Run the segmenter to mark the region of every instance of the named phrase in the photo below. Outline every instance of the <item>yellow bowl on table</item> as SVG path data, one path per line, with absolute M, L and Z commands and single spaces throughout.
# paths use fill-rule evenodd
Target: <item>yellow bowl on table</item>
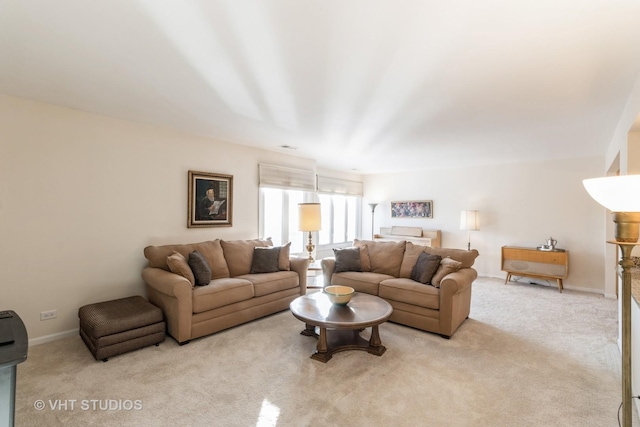
M 323 291 L 328 295 L 329 299 L 333 304 L 338 305 L 346 305 L 351 299 L 355 291 L 352 287 L 347 286 L 335 285 L 326 286 Z

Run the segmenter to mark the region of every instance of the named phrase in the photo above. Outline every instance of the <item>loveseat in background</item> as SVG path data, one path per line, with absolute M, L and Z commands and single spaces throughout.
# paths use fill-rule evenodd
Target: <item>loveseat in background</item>
M 355 240 L 353 245 L 368 253 L 368 265 L 363 266 L 363 271 L 351 271 L 335 272 L 336 262 L 335 258 L 325 258 L 321 261 L 325 285 L 343 285 L 352 287 L 357 291 L 379 296 L 389 302 L 393 308 L 390 321 L 438 334 L 449 339 L 469 315 L 471 298 L 472 283 L 477 277 L 477 272 L 472 267 L 478 254 L 477 250 L 464 250 L 423 246 L 404 241 L 398 242 L 385 242 L 365 240 Z M 411 279 L 411 273 L 419 257 L 422 252 L 461 262 L 460 269 L 446 274 L 439 282 L 439 287 L 417 282 Z

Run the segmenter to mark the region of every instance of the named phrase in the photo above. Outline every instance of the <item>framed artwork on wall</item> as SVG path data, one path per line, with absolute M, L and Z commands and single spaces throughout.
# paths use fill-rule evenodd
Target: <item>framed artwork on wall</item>
M 391 201 L 391 218 L 433 218 L 433 201 L 429 200 L 424 200 L 420 201 Z
M 204 172 L 188 171 L 188 228 L 207 227 L 215 227 L 232 226 L 233 186 L 233 175 L 228 175 Z

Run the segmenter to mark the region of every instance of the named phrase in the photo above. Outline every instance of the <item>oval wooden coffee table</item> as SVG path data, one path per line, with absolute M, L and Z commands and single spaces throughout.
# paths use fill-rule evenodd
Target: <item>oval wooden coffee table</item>
M 377 296 L 361 293 L 355 293 L 349 303 L 345 306 L 333 305 L 324 292 L 317 292 L 298 297 L 290 305 L 290 310 L 295 317 L 304 322 L 306 326 L 301 335 L 318 337 L 317 350 L 310 358 L 324 362 L 326 362 L 332 358 L 333 354 L 341 351 L 352 350 L 362 350 L 380 356 L 386 351 L 380 340 L 378 326 L 389 318 L 393 310 L 390 304 Z M 366 327 L 371 327 L 371 335 L 368 341 L 359 335 Z M 320 330 L 317 334 L 316 327 Z

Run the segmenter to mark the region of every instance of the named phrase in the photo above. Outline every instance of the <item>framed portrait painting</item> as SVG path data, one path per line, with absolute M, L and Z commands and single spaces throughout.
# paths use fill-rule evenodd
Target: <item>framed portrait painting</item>
M 391 201 L 391 218 L 433 218 L 433 202 L 430 200 L 425 200 L 421 201 Z
M 215 227 L 232 226 L 233 188 L 233 175 L 228 175 L 204 172 L 188 171 L 188 228 L 205 227 Z

